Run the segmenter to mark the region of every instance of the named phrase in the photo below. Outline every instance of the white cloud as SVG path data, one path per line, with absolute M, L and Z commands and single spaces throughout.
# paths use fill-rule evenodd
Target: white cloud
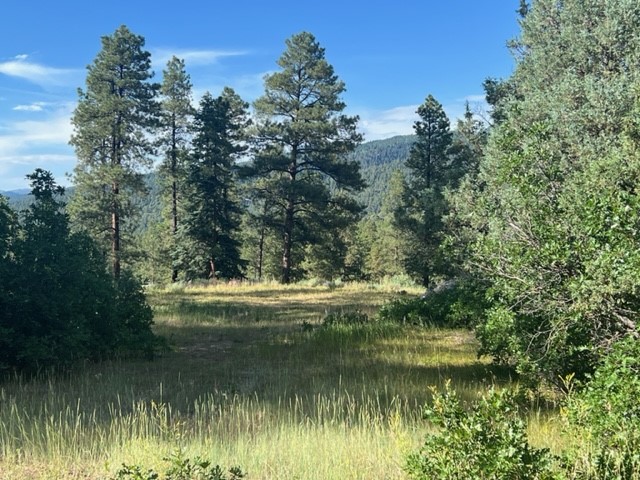
M 365 141 L 377 140 L 399 135 L 407 135 L 414 134 L 414 124 L 419 118 L 416 111 L 420 105 L 416 104 L 396 107 L 384 110 L 364 110 L 350 109 L 350 114 L 358 113 L 360 117 L 359 127 L 365 136 Z M 443 109 L 450 121 L 451 127 L 455 128 L 458 119 L 462 119 L 464 115 L 466 102 L 468 101 L 472 112 L 481 116 L 489 110 L 484 95 L 468 95 L 443 105 Z
M 365 137 L 365 141 L 377 140 L 399 135 L 408 135 L 413 133 L 413 124 L 418 118 L 416 111 L 419 105 L 408 105 L 385 110 L 366 110 L 357 112 L 360 116 L 359 126 Z
M 43 86 L 59 86 L 68 85 L 74 83 L 77 70 L 50 67 L 27 61 L 28 55 L 19 55 L 10 60 L 0 63 L 0 73 L 9 76 L 21 78 L 33 83 Z
M 478 118 L 483 120 L 488 117 L 487 113 L 490 109 L 490 108 L 486 101 L 485 95 L 481 94 L 473 94 L 457 99 L 453 102 L 443 106 L 443 108 L 450 120 L 452 127 L 455 128 L 457 121 L 464 117 L 466 103 L 469 102 L 470 111 L 475 114 Z
M 75 157 L 71 148 L 68 143 L 73 130 L 70 119 L 74 105 L 70 103 L 64 105 L 53 111 L 49 111 L 46 119 L 25 121 L 7 122 L 0 124 L 0 190 L 26 187 L 28 183 L 24 176 L 38 167 L 52 171 L 58 183 L 64 183 L 64 173 L 72 170 L 75 163 Z
M 36 121 L 21 121 L 0 125 L 0 161 L 5 161 L 9 158 L 15 159 L 23 155 L 27 160 L 34 149 L 45 147 L 49 150 L 66 148 L 73 130 L 70 120 L 72 108 L 68 105 L 54 112 L 50 118 Z
M 485 94 L 472 94 L 474 95 L 469 95 L 463 98 L 458 100 L 459 101 L 463 101 L 461 102 L 467 101 L 472 104 L 475 103 L 482 103 L 486 101 L 486 97 Z
M 153 63 L 164 68 L 169 60 L 174 56 L 184 60 L 187 67 L 203 66 L 216 64 L 221 58 L 246 55 L 246 51 L 222 50 L 216 50 L 176 49 L 163 48 L 152 51 L 152 57 Z
M 14 111 L 37 112 L 43 111 L 44 107 L 48 105 L 46 102 L 34 102 L 34 103 L 26 105 L 18 105 L 14 107 L 13 108 Z

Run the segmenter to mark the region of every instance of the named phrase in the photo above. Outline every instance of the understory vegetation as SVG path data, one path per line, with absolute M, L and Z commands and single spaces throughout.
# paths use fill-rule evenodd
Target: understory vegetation
M 384 479 L 421 478 L 635 478 L 638 413 L 628 408 L 640 392 L 636 381 L 621 385 L 616 379 L 638 374 L 636 342 L 622 343 L 596 373 L 588 388 L 575 392 L 575 380 L 567 380 L 569 398 L 550 392 L 544 397 L 522 387 L 514 373 L 477 356 L 478 345 L 470 329 L 413 324 L 379 316 L 379 306 L 410 297 L 418 299 L 421 290 L 369 284 L 344 284 L 338 287 L 282 284 L 175 286 L 148 291 L 156 318 L 155 332 L 166 338 L 171 348 L 155 360 L 121 359 L 80 366 L 70 371 L 8 378 L 0 385 L 0 479 L 97 478 L 129 479 L 226 478 Z M 620 470 L 633 473 L 615 477 Z
M 339 287 L 300 285 L 283 286 L 277 284 L 176 286 L 147 291 L 155 316 L 154 332 L 166 338 L 171 349 L 154 360 L 122 359 L 86 364 L 66 373 L 13 377 L 0 384 L 0 479 L 103 478 L 113 476 L 123 465 L 163 473 L 171 466 L 162 459 L 180 450 L 183 459 L 203 459 L 226 470 L 237 464 L 249 479 L 286 478 L 404 478 L 404 456 L 415 449 L 429 427 L 422 419 L 422 406 L 432 397 L 427 385 L 443 386 L 449 377 L 462 399 L 472 400 L 493 384 L 503 385 L 511 382 L 508 373 L 477 357 L 475 340 L 469 330 L 427 328 L 376 320 L 379 305 L 398 294 L 398 287 L 347 283 Z M 542 414 L 535 424 L 543 440 L 554 427 Z M 418 296 L 420 289 L 407 287 L 405 295 Z

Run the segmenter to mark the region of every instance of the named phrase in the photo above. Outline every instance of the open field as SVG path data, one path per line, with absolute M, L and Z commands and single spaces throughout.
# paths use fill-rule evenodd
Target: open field
M 67 375 L 47 376 L 29 380 L 17 378 L 0 384 L 0 479 L 80 479 L 109 478 L 124 461 L 158 469 L 164 465 L 162 458 L 179 448 L 188 456 L 200 455 L 225 466 L 240 465 L 251 479 L 405 479 L 402 468 L 405 455 L 418 447 L 427 427 L 421 419 L 421 407 L 429 397 L 428 385 L 441 385 L 448 377 L 464 398 L 472 398 L 492 384 L 510 382 L 507 376 L 476 357 L 474 340 L 471 332 L 371 324 L 362 326 L 325 328 L 319 326 L 326 313 L 360 311 L 373 316 L 379 306 L 395 294 L 393 288 L 346 284 L 338 288 L 265 284 L 174 288 L 150 291 L 150 299 L 156 313 L 156 331 L 168 339 L 173 349 L 154 361 L 114 361 L 85 366 Z M 535 443 L 548 443 L 555 427 L 543 416 L 531 425 Z

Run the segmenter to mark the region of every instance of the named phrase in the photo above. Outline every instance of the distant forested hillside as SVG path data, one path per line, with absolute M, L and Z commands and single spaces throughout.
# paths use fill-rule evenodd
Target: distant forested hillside
M 387 139 L 368 142 L 361 145 L 353 152 L 352 157 L 360 163 L 362 175 L 368 187 L 357 195 L 358 201 L 364 205 L 367 212 L 378 212 L 381 201 L 388 187 L 389 180 L 393 171 L 404 167 L 404 163 L 408 155 L 415 138 L 412 134 L 407 136 L 398 136 Z M 145 230 L 151 224 L 160 219 L 161 210 L 159 177 L 155 171 L 146 175 L 146 184 L 150 194 L 142 198 L 134 198 L 134 205 L 140 209 L 141 215 L 135 230 Z M 27 190 L 18 190 L 1 193 L 9 199 L 9 204 L 16 210 L 20 211 L 29 207 L 33 201 Z M 66 192 L 66 200 L 73 195 L 74 187 L 69 187 Z
M 412 135 L 398 136 L 387 139 L 368 142 L 361 145 L 353 152 L 352 157 L 360 163 L 362 176 L 368 187 L 357 196 L 358 201 L 364 205 L 367 212 L 375 212 L 379 211 L 382 199 L 387 190 L 392 173 L 398 169 L 405 169 L 404 165 L 416 137 Z

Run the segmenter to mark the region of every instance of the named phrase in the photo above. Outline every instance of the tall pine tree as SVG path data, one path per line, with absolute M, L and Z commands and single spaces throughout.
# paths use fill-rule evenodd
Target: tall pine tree
M 107 248 L 109 243 L 113 275 L 118 279 L 121 271 L 123 228 L 131 215 L 131 194 L 144 190 L 140 168 L 151 166 L 153 149 L 149 134 L 157 122 L 157 104 L 155 99 L 158 86 L 150 82 L 152 76 L 150 54 L 144 50 L 144 38 L 133 34 L 126 26 L 121 26 L 110 36 L 102 36 L 102 48 L 89 68 L 86 80 L 86 90 L 79 89 L 79 101 L 72 118 L 74 130 L 70 143 L 75 147 L 78 163 L 74 171 L 74 181 L 77 187 L 70 208 L 75 225 L 88 230 L 92 236 Z
M 186 73 L 184 61 L 174 56 L 168 63 L 164 71 L 160 92 L 162 96 L 161 101 L 161 133 L 159 139 L 159 144 L 164 154 L 164 160 L 160 170 L 165 184 L 164 196 L 169 218 L 171 239 L 169 243 L 171 253 L 175 255 L 180 213 L 181 194 L 185 191 L 182 184 L 186 179 L 185 163 L 188 154 L 190 130 L 194 109 L 192 105 L 192 86 L 189 75 Z M 174 283 L 178 277 L 178 271 L 176 259 L 172 258 L 171 279 Z
M 311 33 L 303 32 L 286 40 L 287 49 L 277 62 L 281 70 L 265 77 L 265 94 L 256 101 L 254 106 L 258 121 L 255 137 L 255 157 L 251 165 L 243 170 L 249 177 L 269 177 L 272 191 L 281 194 L 282 282 L 290 283 L 294 269 L 294 246 L 303 247 L 305 222 L 309 220 L 318 225 L 322 224 L 322 217 L 334 209 L 342 208 L 345 204 L 335 200 L 329 189 L 328 181 L 332 180 L 339 189 L 356 190 L 363 186 L 358 164 L 346 157 L 362 139 L 356 130 L 357 118 L 341 114 L 346 106 L 339 96 L 345 91 L 344 83 L 335 75 L 333 67 L 325 60 L 325 52 Z
M 396 224 L 407 233 L 411 246 L 406 267 L 408 272 L 421 280 L 425 288 L 430 286 L 434 275 L 444 273 L 445 267 L 440 247 L 443 237 L 443 227 L 442 218 L 446 210 L 443 190 L 448 183 L 451 169 L 449 151 L 452 141 L 452 134 L 450 130 L 450 123 L 441 104 L 430 94 L 417 111 L 420 118 L 413 126 L 417 137 L 406 164 L 410 171 L 409 179 L 405 187 L 403 205 L 396 210 Z
M 192 245 L 191 249 L 182 247 L 182 261 L 191 276 L 203 276 L 213 279 L 219 276 L 223 278 L 237 278 L 243 275 L 244 262 L 240 257 L 238 234 L 240 223 L 240 215 L 234 175 L 235 161 L 246 151 L 245 140 L 246 130 L 249 125 L 248 106 L 232 89 L 226 88 L 217 99 L 206 92 L 195 115 L 194 126 L 193 150 L 188 167 L 188 197 L 186 201 L 187 211 L 184 227 L 184 239 Z

